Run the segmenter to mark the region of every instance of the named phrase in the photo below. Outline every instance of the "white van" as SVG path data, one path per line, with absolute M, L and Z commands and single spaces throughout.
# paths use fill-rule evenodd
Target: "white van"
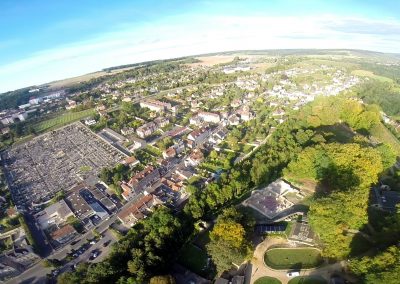
M 287 273 L 287 277 L 291 278 L 294 277 L 300 276 L 300 272 L 298 271 L 291 271 Z

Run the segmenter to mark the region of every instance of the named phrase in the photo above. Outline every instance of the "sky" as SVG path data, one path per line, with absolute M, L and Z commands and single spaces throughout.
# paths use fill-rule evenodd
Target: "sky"
M 316 0 L 297 1 L 293 0 L 247 0 L 243 1 L 211 0 L 196 1 L 168 0 L 115 0 L 111 1 L 105 0 L 0 0 L 0 93 L 24 87 L 36 85 L 97 71 L 109 67 L 159 59 L 165 59 L 205 53 L 238 50 L 318 48 L 334 48 L 359 49 L 395 53 L 400 53 L 400 1 L 395 0 L 377 1 L 365 0 L 361 1 L 343 0 L 330 1 Z

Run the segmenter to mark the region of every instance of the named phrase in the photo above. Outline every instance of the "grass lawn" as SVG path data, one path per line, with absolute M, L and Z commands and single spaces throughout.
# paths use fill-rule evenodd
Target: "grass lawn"
M 92 167 L 88 166 L 81 166 L 79 170 L 82 172 L 87 172 L 92 170 Z
M 255 284 L 281 284 L 281 282 L 277 279 L 272 277 L 266 276 L 264 277 L 262 277 L 258 279 L 253 283 Z
M 381 123 L 380 123 L 376 125 L 371 129 L 371 135 L 377 138 L 383 142 L 392 146 L 393 150 L 398 154 L 400 154 L 400 143 L 398 139 Z
M 393 82 L 393 80 L 387 77 L 377 75 L 370 71 L 359 69 L 361 70 L 355 70 L 351 72 L 354 75 L 362 77 L 367 77 L 371 78 L 376 79 L 382 82 Z
M 53 118 L 39 122 L 33 125 L 33 127 L 37 133 L 41 133 L 55 129 L 84 118 L 95 114 L 94 108 L 78 112 L 68 112 L 59 116 L 57 116 Z
M 294 269 L 311 268 L 316 267 L 321 264 L 322 260 L 320 253 L 317 249 L 309 248 L 275 248 L 267 251 L 264 256 L 265 263 L 272 268 L 277 269 Z
M 182 249 L 178 258 L 178 262 L 190 270 L 200 275 L 204 275 L 206 273 L 207 263 L 207 259 L 208 257 L 205 251 L 198 248 L 192 244 L 188 244 Z
M 326 280 L 318 276 L 314 276 L 304 277 L 300 276 L 292 279 L 287 283 L 290 284 L 326 284 L 327 282 Z

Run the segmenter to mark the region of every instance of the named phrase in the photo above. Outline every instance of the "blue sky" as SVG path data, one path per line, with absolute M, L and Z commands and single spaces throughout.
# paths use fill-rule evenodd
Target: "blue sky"
M 291 48 L 352 48 L 391 52 L 400 52 L 400 1 L 319 1 L 315 0 L 295 1 L 250 1 L 220 1 L 216 0 L 190 1 L 171 0 L 167 1 L 116 0 L 112 1 L 100 0 L 63 1 L 43 0 L 0 0 L 0 92 L 93 72 L 107 67 L 149 60 L 228 50 Z

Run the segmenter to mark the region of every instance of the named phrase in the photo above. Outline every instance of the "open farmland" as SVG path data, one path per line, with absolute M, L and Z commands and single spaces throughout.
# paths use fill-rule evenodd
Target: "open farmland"
M 194 63 L 188 64 L 188 65 L 192 67 L 203 66 L 212 66 L 218 64 L 222 64 L 230 62 L 234 59 L 235 56 L 227 55 L 216 55 L 214 56 L 197 57 L 195 58 L 201 61 L 201 62 Z

